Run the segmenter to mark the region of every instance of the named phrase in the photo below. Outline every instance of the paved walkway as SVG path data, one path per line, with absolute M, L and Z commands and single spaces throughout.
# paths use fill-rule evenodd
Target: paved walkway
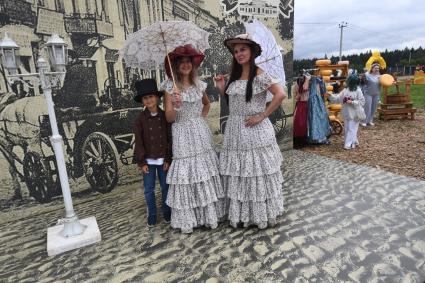
M 286 212 L 275 228 L 260 231 L 256 228 L 244 229 L 233 229 L 222 223 L 217 230 L 198 229 L 191 235 L 187 236 L 173 230 L 163 223 L 152 229 L 145 228 L 146 211 L 142 191 L 135 186 L 120 194 L 80 204 L 75 208 L 81 218 L 96 215 L 103 239 L 101 243 L 53 257 L 48 257 L 46 251 L 46 230 L 53 220 L 62 216 L 62 210 L 3 224 L 0 231 L 0 282 L 213 282 L 423 282 L 425 278 L 425 182 L 392 174 L 369 167 L 349 164 L 298 151 L 284 152 L 284 193 Z

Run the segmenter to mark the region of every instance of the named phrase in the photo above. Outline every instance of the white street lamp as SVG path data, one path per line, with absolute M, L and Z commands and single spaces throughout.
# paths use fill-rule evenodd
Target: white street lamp
M 63 220 L 63 224 L 48 228 L 47 249 L 49 255 L 53 255 L 101 241 L 101 235 L 94 216 L 84 219 L 80 222 L 73 208 L 72 200 L 66 168 L 62 145 L 62 138 L 59 132 L 52 97 L 52 88 L 58 85 L 58 83 L 64 79 L 66 72 L 65 66 L 67 62 L 67 47 L 64 41 L 58 35 L 53 34 L 46 44 L 50 65 L 40 56 L 37 62 L 38 73 L 28 74 L 17 74 L 19 59 L 18 51 L 19 49 L 18 45 L 11 39 L 6 34 L 4 39 L 0 43 L 0 51 L 4 68 L 9 72 L 7 79 L 12 82 L 16 80 L 23 81 L 21 78 L 37 78 L 41 85 L 46 100 L 50 123 L 52 131 L 51 142 L 55 155 L 65 208 L 65 217 Z
M 1 62 L 4 67 L 8 70 L 9 74 L 13 75 L 18 74 L 17 69 L 20 63 L 19 60 L 19 46 L 10 38 L 9 38 L 7 33 L 6 32 L 4 37 L 0 42 L 0 46 L 2 62 Z
M 59 72 L 65 72 L 65 67 L 68 60 L 68 57 L 67 46 L 63 39 L 60 38 L 57 34 L 53 34 L 50 39 L 49 39 L 45 45 L 47 49 L 49 57 L 49 61 L 54 71 Z

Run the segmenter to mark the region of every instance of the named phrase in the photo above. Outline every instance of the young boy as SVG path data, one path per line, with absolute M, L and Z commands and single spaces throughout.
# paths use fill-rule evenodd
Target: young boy
M 157 218 L 155 196 L 155 183 L 157 173 L 162 193 L 162 212 L 165 223 L 170 223 L 171 215 L 171 209 L 166 205 L 166 201 L 168 190 L 168 186 L 166 182 L 166 173 L 171 162 L 172 150 L 171 125 L 166 120 L 164 111 L 158 105 L 160 98 L 164 93 L 158 90 L 155 79 L 144 79 L 136 82 L 135 86 L 137 93 L 134 98 L 135 102 L 143 103 L 145 110 L 141 112 L 135 121 L 134 127 L 135 145 L 134 156 L 139 168 L 143 172 L 144 194 L 148 209 L 148 227 L 152 227 L 157 223 Z

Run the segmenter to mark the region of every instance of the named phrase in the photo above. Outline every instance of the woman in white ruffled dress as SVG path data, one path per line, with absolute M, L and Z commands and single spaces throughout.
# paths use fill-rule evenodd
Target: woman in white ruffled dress
M 207 84 L 197 79 L 196 72 L 204 56 L 188 44 L 177 48 L 169 54 L 176 83 L 176 89 L 173 85 L 173 81 L 169 79 L 162 84 L 161 89 L 165 91 L 165 113 L 168 122 L 172 122 L 173 159 L 167 175 L 167 183 L 170 184 L 167 199 L 167 205 L 171 207 L 171 227 L 181 229 L 181 233 L 191 233 L 195 227 L 204 226 L 216 228 L 220 220 L 224 218 L 225 208 L 225 193 L 221 185 L 218 167 L 218 158 L 214 146 L 211 132 L 205 120 L 209 110 L 210 103 L 205 91 Z M 165 64 L 168 77 L 171 78 L 171 74 L 167 58 Z
M 226 125 L 222 151 L 220 153 L 220 171 L 223 186 L 229 202 L 228 217 L 232 226 L 236 227 L 241 224 L 246 227 L 252 224 L 261 229 L 276 225 L 276 218 L 283 213 L 283 206 L 282 185 L 283 179 L 281 171 L 282 156 L 275 137 L 273 126 L 267 117 L 280 106 L 285 96 L 283 87 L 278 84 L 276 80 L 255 65 L 255 57 L 261 54 L 261 47 L 246 34 L 242 34 L 235 37 L 227 39 L 224 43 L 233 55 L 233 64 L 229 79 L 226 84 L 224 76 L 220 75 L 215 78 L 216 85 L 229 104 L 229 115 Z M 266 98 L 267 90 L 273 94 L 273 99 L 266 108 Z

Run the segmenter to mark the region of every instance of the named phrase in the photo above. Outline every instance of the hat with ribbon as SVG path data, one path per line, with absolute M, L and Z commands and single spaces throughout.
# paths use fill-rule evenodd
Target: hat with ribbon
M 168 53 L 168 58 L 166 55 L 164 62 L 165 70 L 168 77 L 170 78 L 171 76 L 170 64 L 169 64 L 168 59 L 169 57 L 172 66 L 176 59 L 184 57 L 188 57 L 191 58 L 193 66 L 196 68 L 198 68 L 202 62 L 204 58 L 204 54 L 203 53 L 196 50 L 194 46 L 190 44 L 187 44 L 187 45 L 176 47 L 172 52 Z
M 254 47 L 254 51 L 255 57 L 257 57 L 261 54 L 262 50 L 260 45 L 256 42 L 254 41 L 250 35 L 246 33 L 247 34 L 240 34 L 234 37 L 225 39 L 224 41 L 224 45 L 228 48 L 231 53 L 233 53 L 234 46 L 237 44 L 246 44 L 250 45 Z

